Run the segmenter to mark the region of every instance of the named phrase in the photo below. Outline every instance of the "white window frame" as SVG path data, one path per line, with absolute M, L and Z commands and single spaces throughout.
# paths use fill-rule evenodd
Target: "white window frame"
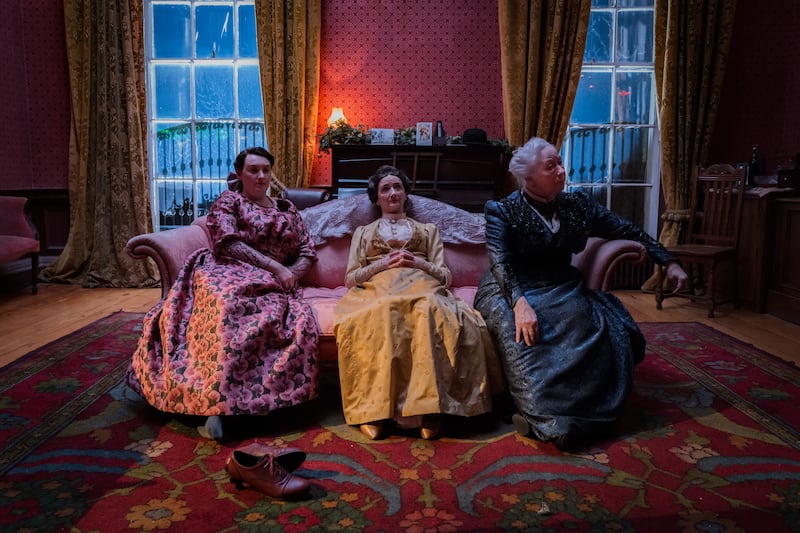
M 201 176 L 198 145 L 198 123 L 215 122 L 215 119 L 197 118 L 195 93 L 196 83 L 196 70 L 198 66 L 211 65 L 217 66 L 230 65 L 233 69 L 233 92 L 230 96 L 233 103 L 234 114 L 238 116 L 238 70 L 235 66 L 259 65 L 258 58 L 239 58 L 239 41 L 236 37 L 239 25 L 239 6 L 254 5 L 254 0 L 144 0 L 145 49 L 145 78 L 147 90 L 147 108 L 151 212 L 154 231 L 171 228 L 177 225 L 161 225 L 161 211 L 168 207 L 163 205 L 159 196 L 159 186 L 169 183 L 188 185 L 191 181 L 192 199 L 191 211 L 186 218 L 192 220 L 203 214 L 200 208 L 201 188 L 218 187 L 225 190 L 227 173 L 219 178 L 210 178 Z M 234 55 L 230 58 L 196 58 L 196 41 L 192 40 L 192 57 L 183 59 L 154 59 L 155 45 L 153 7 L 158 5 L 177 5 L 188 6 L 191 12 L 191 35 L 196 35 L 195 11 L 197 7 L 220 6 L 231 6 L 233 14 L 232 29 L 234 36 Z M 155 82 L 155 68 L 162 65 L 189 66 L 190 88 L 189 102 L 190 112 L 188 119 L 156 118 L 156 91 L 150 89 Z M 158 125 L 185 123 L 190 128 L 191 144 L 191 164 L 187 166 L 185 177 L 179 178 L 161 175 L 158 147 Z M 232 123 L 232 133 L 235 137 L 234 146 L 240 150 L 247 144 L 260 144 L 267 147 L 264 120 L 244 119 L 235 116 L 216 119 L 222 123 Z M 246 143 L 239 124 L 250 124 L 256 122 L 260 123 L 264 139 L 256 143 Z
M 566 188 L 572 190 L 605 188 L 605 207 L 614 210 L 612 190 L 622 188 L 639 188 L 646 189 L 642 217 L 642 229 L 657 238 L 659 222 L 660 190 L 660 165 L 661 161 L 660 136 L 655 90 L 655 79 L 653 75 L 651 102 L 651 114 L 654 123 L 649 125 L 643 124 L 615 123 L 615 98 L 611 98 L 610 122 L 602 124 L 570 123 L 564 137 L 562 148 L 567 174 L 568 174 Z M 602 183 L 574 183 L 569 180 L 572 146 L 570 145 L 569 130 L 574 127 L 611 127 L 606 157 L 609 164 Z M 615 130 L 628 127 L 650 128 L 652 137 L 649 144 L 643 182 L 613 182 L 612 170 L 615 162 Z M 607 72 L 611 74 L 611 95 L 616 94 L 617 72 L 645 72 L 654 73 L 654 63 L 639 64 L 635 63 L 621 63 L 615 56 L 610 63 L 583 63 L 582 72 Z M 652 6 L 644 7 L 612 7 L 592 8 L 592 12 L 603 11 L 613 13 L 612 46 L 616 47 L 618 12 L 652 10 Z

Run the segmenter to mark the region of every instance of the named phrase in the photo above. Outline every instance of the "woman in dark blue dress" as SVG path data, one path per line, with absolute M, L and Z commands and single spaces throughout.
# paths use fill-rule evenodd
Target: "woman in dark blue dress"
M 613 239 L 630 239 L 641 242 L 655 263 L 668 265 L 667 277 L 678 291 L 687 285 L 687 276 L 676 260 L 665 248 L 635 225 L 596 203 L 586 193 L 564 193 L 565 173 L 559 154 L 553 145 L 540 138 L 533 138 L 515 152 L 508 167 L 521 188 L 502 200 L 490 201 L 485 206 L 487 247 L 491 267 L 480 283 L 474 305 L 484 317 L 501 356 L 511 395 L 518 411 L 512 418 L 518 433 L 552 442 L 561 449 L 572 448 L 608 432 L 632 384 L 634 365 L 644 358 L 645 340 L 635 322 L 621 302 L 610 293 L 588 289 L 579 271 L 571 265 L 572 255 L 582 250 L 591 236 Z

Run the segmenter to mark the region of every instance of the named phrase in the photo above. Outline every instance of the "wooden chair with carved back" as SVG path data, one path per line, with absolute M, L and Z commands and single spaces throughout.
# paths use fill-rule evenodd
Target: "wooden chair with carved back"
M 745 188 L 745 171 L 726 164 L 716 164 L 703 169 L 698 166 L 693 175 L 690 216 L 687 226 L 686 243 L 666 247 L 680 261 L 690 278 L 690 288 L 686 291 L 673 294 L 664 291 L 665 267 L 657 267 L 656 308 L 661 309 L 664 298 L 676 296 L 709 303 L 708 317 L 713 318 L 717 304 L 731 302 L 738 308 L 737 245 L 739 238 Z M 719 267 L 725 263 L 731 266 L 731 280 L 724 286 L 719 283 Z M 720 289 L 726 289 L 724 296 L 719 296 Z M 698 275 L 696 280 L 693 271 L 696 267 Z

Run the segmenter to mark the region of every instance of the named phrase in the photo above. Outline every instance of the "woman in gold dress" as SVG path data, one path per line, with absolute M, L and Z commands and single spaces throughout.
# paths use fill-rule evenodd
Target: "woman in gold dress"
M 390 420 L 405 429 L 420 427 L 422 438 L 433 439 L 439 434 L 443 415 L 474 416 L 491 411 L 492 386 L 497 387 L 500 372 L 492 343 L 480 314 L 448 290 L 452 275 L 444 262 L 444 249 L 438 229 L 432 224 L 420 223 L 406 216 L 406 204 L 410 187 L 408 176 L 392 166 L 381 166 L 368 182 L 369 199 L 381 208 L 381 217 L 368 225 L 356 228 L 352 239 L 345 282 L 349 290 L 334 310 L 334 329 L 337 341 L 342 402 L 346 423 L 359 426 L 362 432 L 371 439 L 381 438 Z

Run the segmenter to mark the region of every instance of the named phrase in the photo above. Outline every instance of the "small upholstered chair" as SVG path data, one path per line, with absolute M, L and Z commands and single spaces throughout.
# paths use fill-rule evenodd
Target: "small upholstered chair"
M 703 301 L 709 304 L 708 317 L 713 318 L 717 304 L 731 301 L 738 308 L 737 245 L 740 231 L 745 185 L 745 169 L 737 169 L 725 164 L 716 164 L 703 169 L 698 167 L 695 171 L 692 182 L 692 193 L 686 243 L 666 247 L 686 268 L 692 285 L 688 291 L 675 294 L 665 293 L 663 289 L 665 267 L 657 267 L 656 308 L 662 310 L 662 301 L 667 297 L 678 296 L 697 301 Z M 718 294 L 718 267 L 726 263 L 730 265 L 732 274 L 728 289 L 723 297 Z M 692 271 L 687 270 L 695 265 L 699 268 L 703 278 L 702 287 L 694 287 Z
M 27 197 L 0 196 L 0 252 L 0 264 L 8 263 L 29 257 L 31 261 L 32 294 L 36 294 L 38 290 L 38 271 L 40 247 L 37 231 L 29 219 L 26 211 Z

